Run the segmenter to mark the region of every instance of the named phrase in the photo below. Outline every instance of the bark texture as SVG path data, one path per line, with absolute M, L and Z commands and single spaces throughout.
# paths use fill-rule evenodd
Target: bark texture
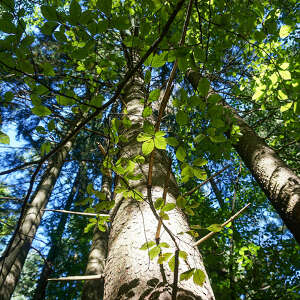
M 9 300 L 13 292 L 19 279 L 22 268 L 31 246 L 32 241 L 35 235 L 43 215 L 43 210 L 46 206 L 54 186 L 59 175 L 65 159 L 72 146 L 72 142 L 68 142 L 62 149 L 57 152 L 50 165 L 45 172 L 33 195 L 26 211 L 25 212 L 19 231 L 14 234 L 10 242 L 11 245 L 9 253 L 7 253 L 7 248 L 2 257 L 0 265 L 0 300 Z
M 139 299 L 172 299 L 172 293 L 174 278 L 174 274 L 169 268 L 167 264 L 159 265 L 156 258 L 151 261 L 147 252 L 139 249 L 146 241 L 154 241 L 158 222 L 154 215 L 147 199 L 147 186 L 148 164 L 147 158 L 145 163 L 139 165 L 137 171 L 143 175 L 141 180 L 130 182 L 130 186 L 138 190 L 142 193 L 145 200 L 140 202 L 129 198 L 123 198 L 121 194 L 117 194 L 116 201 L 118 209 L 115 213 L 111 228 L 108 249 L 108 256 L 105 271 L 105 291 L 104 300 Z M 136 142 L 136 138 L 144 121 L 142 116 L 143 106 L 140 101 L 145 98 L 143 77 L 137 73 L 127 85 L 125 91 L 126 108 L 133 127 L 123 133 L 128 139 L 128 143 L 121 149 L 121 158 L 131 158 L 141 154 L 141 143 Z M 199 268 L 205 271 L 201 256 L 198 250 L 192 247 L 193 239 L 187 234 L 178 235 L 189 230 L 185 215 L 178 209 L 174 209 L 169 213 L 170 221 L 163 221 L 173 234 L 181 250 L 185 251 L 189 254 L 187 262 L 180 259 L 179 274 L 192 268 Z M 215 299 L 207 276 L 206 280 L 202 287 L 195 285 L 192 279 L 179 282 L 178 287 L 177 299 Z M 152 189 L 152 201 L 163 196 L 163 187 L 169 163 L 165 153 L 156 150 L 153 172 Z M 170 177 L 167 196 L 167 202 L 174 203 L 178 194 L 178 189 L 174 176 Z M 167 232 L 162 228 L 160 241 L 169 243 L 170 248 L 165 248 L 164 253 L 169 252 L 174 254 L 176 249 L 174 243 Z
M 52 236 L 52 240 L 51 242 L 52 246 L 49 251 L 47 257 L 47 263 L 44 264 L 33 298 L 33 300 L 41 300 L 45 299 L 47 283 L 48 283 L 48 279 L 52 272 L 51 266 L 53 266 L 61 245 L 61 240 L 65 227 L 66 223 L 68 219 L 68 214 L 63 213 L 58 224 L 57 228 Z M 66 210 L 70 210 L 76 193 L 79 186 L 81 175 L 81 170 L 79 170 L 75 180 L 71 191 L 66 202 L 64 209 Z
M 107 255 L 108 233 L 107 231 L 105 232 L 100 231 L 96 225 L 94 230 L 92 243 L 91 248 L 88 259 L 85 275 L 96 275 L 104 273 L 105 263 Z M 83 287 L 81 299 L 84 300 L 96 300 L 103 299 L 104 289 L 104 280 L 102 277 L 101 279 L 91 280 L 86 280 Z M 111 177 L 103 175 L 101 192 L 106 194 L 107 199 L 111 199 Z
M 220 105 L 223 105 L 225 111 L 229 111 L 232 115 L 235 123 L 239 125 L 242 135 L 237 142 L 233 145 L 236 150 L 270 201 L 272 205 L 276 210 L 299 244 L 300 242 L 300 179 L 280 158 L 272 148 L 268 146 L 266 142 L 256 134 L 254 130 L 242 119 L 234 109 L 223 101 Z M 193 87 L 196 88 L 201 75 L 197 72 L 192 70 L 188 72 L 187 76 Z M 225 118 L 225 121 L 231 125 L 231 118 Z M 226 137 L 230 138 L 230 133 L 228 132 Z

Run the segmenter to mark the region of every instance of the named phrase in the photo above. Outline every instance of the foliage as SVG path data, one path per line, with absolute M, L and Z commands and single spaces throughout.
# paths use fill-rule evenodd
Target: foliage
M 141 154 L 131 158 L 118 157 L 119 151 L 128 141 L 124 130 L 131 130 L 133 125 L 123 102 L 126 86 L 123 81 L 136 64 L 133 49 L 143 57 L 161 35 L 175 4 L 170 1 L 149 0 L 103 1 L 41 1 L 33 7 L 27 2 L 23 6 L 12 0 L 3 0 L 1 4 L 0 32 L 1 116 L 0 144 L 10 144 L 8 128 L 16 120 L 16 133 L 24 144 L 30 147 L 31 153 L 4 153 L 19 158 L 0 163 L 3 169 L 12 168 L 22 162 L 45 158 L 66 137 L 65 132 L 79 120 L 81 126 L 71 137 L 76 138 L 74 148 L 69 156 L 69 171 L 64 171 L 60 177 L 61 183 L 54 191 L 65 200 L 64 185 L 80 161 L 88 162 L 88 171 L 85 177 L 88 183 L 75 207 L 91 213 L 102 213 L 113 209 L 115 202 L 101 192 L 101 176 L 109 169 L 121 179 L 114 193 L 121 193 L 123 197 L 143 201 L 145 197 L 131 185 L 142 178 L 136 168 L 150 159 L 154 151 L 165 151 L 173 161 L 172 167 L 181 192 L 175 203 L 166 203 L 164 198 L 157 198 L 153 205 L 162 220 L 168 220 L 173 209 L 182 209 L 194 227 L 188 232 L 196 238 L 209 232 L 217 232 L 216 236 L 201 245 L 206 266 L 218 299 L 234 299 L 244 297 L 248 299 L 297 298 L 297 280 L 299 276 L 298 247 L 268 204 L 264 196 L 245 169 L 238 171 L 238 159 L 231 146 L 240 138 L 239 126 L 232 124 L 232 116 L 219 105 L 225 101 L 233 106 L 268 144 L 276 149 L 286 163 L 299 175 L 299 147 L 300 133 L 299 111 L 299 50 L 296 46 L 297 30 L 296 1 L 225 1 L 221 0 L 195 1 L 192 11 L 184 45 L 179 47 L 186 6 L 181 9 L 159 45 L 144 60 L 140 69 L 144 76 L 147 99 L 140 99 L 143 105 L 141 129 L 134 141 L 135 147 L 141 147 Z M 108 219 L 91 219 L 88 223 L 71 217 L 63 237 L 64 242 L 55 275 L 79 274 L 84 269 L 91 230 L 96 224 L 102 230 Z M 178 65 L 173 92 L 159 129 L 154 127 L 153 120 L 158 114 L 162 88 L 175 61 Z M 165 252 L 169 245 L 152 241 L 140 246 L 142 250 L 148 250 L 150 259 L 167 264 L 171 270 L 175 271 L 175 253 Z M 190 190 L 209 177 L 208 170 L 219 171 L 227 163 L 232 168 L 223 172 L 216 185 L 225 205 L 220 207 L 210 185 L 189 195 Z M 75 299 L 79 293 L 79 288 L 73 285 L 51 284 L 48 293 L 49 300 L 61 294 Z M 222 229 L 220 225 L 247 202 L 252 202 L 252 207 L 229 227 Z M 179 275 L 181 280 L 192 278 L 196 284 L 202 285 L 204 273 L 199 269 L 191 269 Z M 197 69 L 201 77 L 196 91 L 192 90 L 185 77 L 190 69 Z M 42 224 L 49 237 L 55 220 Z M 32 174 L 32 170 L 17 174 L 23 178 Z M 26 183 L 21 189 L 15 188 L 15 192 L 23 196 Z M 105 145 L 105 155 L 99 151 L 97 144 Z M 7 229 L 1 226 L 1 234 L 10 235 Z M 180 252 L 179 257 L 184 261 L 186 253 Z M 52 196 L 51 202 L 54 207 L 58 206 L 55 200 Z M 5 203 L 9 208 L 16 208 L 15 204 Z M 7 182 L 18 183 L 9 176 Z

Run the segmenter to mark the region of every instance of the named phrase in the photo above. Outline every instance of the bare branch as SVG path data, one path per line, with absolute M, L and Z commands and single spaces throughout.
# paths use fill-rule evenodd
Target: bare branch
M 109 217 L 109 215 L 107 214 L 101 214 L 91 213 L 79 212 L 63 210 L 49 209 L 43 209 L 43 211 L 49 211 L 63 213 L 69 214 L 80 215 L 84 216 L 93 217 L 102 216 Z
M 252 204 L 250 203 L 249 203 L 245 206 L 235 214 L 231 217 L 225 222 L 221 225 L 222 228 L 232 221 L 245 210 Z M 203 242 L 208 239 L 215 234 L 217 233 L 215 232 L 211 232 L 209 233 L 205 236 L 199 240 L 195 243 L 194 242 L 193 247 L 195 247 L 202 243 Z
M 92 280 L 104 278 L 104 275 L 102 274 L 98 274 L 96 275 L 91 275 L 73 276 L 66 277 L 54 278 L 49 278 L 48 281 L 71 281 L 88 280 Z

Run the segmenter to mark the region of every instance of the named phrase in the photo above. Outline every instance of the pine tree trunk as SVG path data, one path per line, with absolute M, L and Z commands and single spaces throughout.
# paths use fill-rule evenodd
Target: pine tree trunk
M 268 146 L 266 142 L 256 134 L 254 130 L 242 119 L 234 109 L 223 101 L 220 105 L 222 105 L 225 111 L 229 111 L 233 116 L 235 121 L 240 128 L 242 135 L 237 143 L 233 145 L 245 164 L 248 168 L 282 219 L 297 241 L 300 243 L 300 179 L 280 158 L 272 148 Z M 189 71 L 188 78 L 195 89 L 201 76 L 195 71 Z M 231 119 L 224 119 L 229 123 Z M 229 131 L 226 136 L 230 137 Z
M 11 246 L 8 253 L 8 246 L 2 257 L 0 268 L 1 272 L 0 279 L 0 299 L 5 300 L 10 299 L 19 279 L 22 268 L 31 246 L 32 241 L 35 235 L 43 215 L 43 210 L 46 206 L 57 179 L 59 175 L 65 159 L 72 145 L 72 142 L 68 142 L 62 149 L 57 152 L 50 165 L 45 172 L 32 197 L 28 208 L 25 212 L 19 231 L 14 234 L 9 244 Z
M 97 225 L 94 230 L 92 243 L 91 248 L 88 259 L 85 275 L 96 275 L 104 273 L 105 263 L 107 255 L 108 232 L 103 232 L 99 230 Z M 103 299 L 104 289 L 104 279 L 100 279 L 92 280 L 86 280 L 83 287 L 81 299 L 84 300 L 96 300 Z M 105 193 L 107 199 L 111 199 L 111 177 L 109 176 L 103 175 L 101 192 Z
M 114 216 L 110 233 L 108 249 L 108 256 L 105 271 L 105 287 L 104 300 L 127 299 L 174 299 L 172 295 L 174 279 L 174 274 L 169 268 L 168 264 L 158 265 L 157 257 L 153 260 L 149 259 L 148 252 L 139 249 L 145 242 L 154 241 L 158 222 L 147 199 L 147 188 L 148 158 L 145 163 L 139 164 L 138 171 L 143 174 L 143 179 L 135 181 L 130 181 L 130 186 L 141 192 L 145 200 L 141 202 L 128 197 L 123 198 L 121 194 L 117 194 L 115 201 L 118 208 Z M 132 123 L 132 127 L 122 133 L 129 140 L 121 149 L 121 158 L 132 158 L 141 154 L 141 144 L 135 141 L 143 123 L 142 113 L 143 107 L 140 100 L 145 99 L 144 88 L 144 82 L 141 74 L 136 74 L 127 85 L 125 92 L 125 99 L 128 116 Z M 205 271 L 201 255 L 198 250 L 192 247 L 193 239 L 186 233 L 178 235 L 189 230 L 186 218 L 182 212 L 177 208 L 169 212 L 170 221 L 163 221 L 173 234 L 180 249 L 189 254 L 186 262 L 180 259 L 179 274 L 192 268 L 198 268 Z M 178 282 L 177 299 L 215 299 L 207 276 L 203 286 L 197 286 L 192 279 Z M 169 165 L 169 161 L 165 153 L 156 150 L 153 172 L 152 189 L 152 201 L 163 196 L 163 187 Z M 172 174 L 168 185 L 167 202 L 174 203 L 179 192 L 174 176 Z M 166 231 L 162 230 L 160 240 L 169 244 L 171 248 L 164 248 L 166 252 L 175 253 L 176 249 L 174 243 Z
M 47 263 L 44 264 L 41 274 L 36 287 L 34 297 L 33 295 L 33 300 L 41 300 L 45 299 L 47 283 L 49 277 L 52 272 L 52 267 L 56 258 L 58 254 L 61 243 L 61 239 L 65 228 L 66 223 L 68 219 L 68 214 L 62 214 L 56 230 L 52 235 L 51 242 L 52 245 L 48 253 L 47 258 Z M 64 210 L 70 210 L 71 207 L 74 200 L 74 197 L 77 191 L 79 186 L 82 173 L 80 168 L 73 184 L 73 186 L 65 205 Z

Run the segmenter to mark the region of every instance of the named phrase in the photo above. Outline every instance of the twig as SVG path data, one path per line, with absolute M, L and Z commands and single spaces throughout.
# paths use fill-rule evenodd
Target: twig
M 109 217 L 109 215 L 108 214 L 104 214 L 88 213 L 72 211 L 63 210 L 49 209 L 43 209 L 43 211 L 49 211 L 62 213 L 78 215 L 93 217 L 94 215 L 94 217 L 101 216 Z
M 170 176 L 172 163 L 172 160 L 170 159 L 169 167 L 167 173 L 165 180 L 165 183 L 163 193 L 163 201 L 164 199 L 163 205 L 165 205 L 167 192 L 168 192 L 168 184 Z M 157 229 L 155 237 L 156 242 L 159 243 L 161 227 L 162 223 L 162 220 L 161 217 L 158 223 Z
M 221 225 L 222 228 L 232 221 L 246 209 L 252 204 L 250 203 L 249 203 L 245 206 L 235 214 L 231 217 L 225 222 Z M 209 233 L 205 236 L 199 240 L 195 243 L 194 242 L 193 247 L 195 247 L 199 245 L 201 243 L 208 239 L 215 234 L 217 233 L 215 232 L 211 232 Z
M 48 281 L 71 281 L 88 280 L 92 280 L 104 278 L 104 275 L 102 274 L 98 274 L 96 275 L 88 275 L 76 276 L 72 276 L 56 278 L 49 278 Z
M 209 182 L 211 179 L 215 177 L 221 173 L 231 165 L 228 165 L 226 166 L 222 169 L 211 176 L 203 182 L 198 185 L 191 190 L 183 194 L 183 196 L 187 196 L 193 193 L 202 186 Z
M 42 160 L 37 160 L 39 161 L 28 162 L 21 165 L 5 171 L 1 172 L 0 171 L 0 176 L 3 175 L 9 174 L 15 171 L 28 167 L 35 164 L 39 164 L 41 161 Z
M 178 283 L 178 279 L 179 263 L 179 249 L 176 249 L 175 254 L 175 259 L 174 276 L 173 283 L 172 296 L 172 300 L 176 300 L 177 298 Z

